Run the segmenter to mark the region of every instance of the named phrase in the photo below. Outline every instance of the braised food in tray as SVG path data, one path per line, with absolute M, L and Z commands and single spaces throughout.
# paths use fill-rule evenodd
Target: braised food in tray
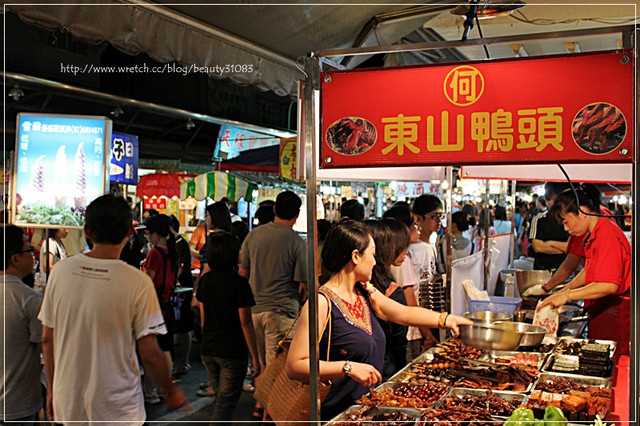
M 456 425 L 462 423 L 477 426 L 495 426 L 495 421 L 488 412 L 482 413 L 471 409 L 459 408 L 437 409 L 432 409 L 426 410 L 420 415 L 419 422 L 430 422 L 426 424 L 434 426 L 443 426 Z
M 474 359 L 479 359 L 485 352 L 466 345 L 457 338 L 453 338 L 441 343 L 440 343 L 414 360 L 409 366 L 391 378 L 392 381 L 396 381 L 415 384 L 441 384 L 450 385 L 455 379 L 453 369 L 459 367 L 461 358 Z
M 543 410 L 549 405 L 553 405 L 561 409 L 569 421 L 583 420 L 588 421 L 594 420 L 597 414 L 602 420 L 607 419 L 610 413 L 613 392 L 610 388 L 611 382 L 605 379 L 580 376 L 570 377 L 565 377 L 544 373 L 540 378 L 529 398 L 528 403 L 529 408 L 539 412 Z
M 394 389 L 385 389 L 379 390 L 371 389 L 370 393 L 361 397 L 357 402 L 359 404 L 371 406 L 386 406 L 416 408 L 426 408 L 431 407 L 444 395 L 448 392 L 450 386 L 440 385 L 414 385 L 406 384 Z
M 406 383 L 421 385 L 429 384 L 436 385 L 442 384 L 445 385 L 450 385 L 456 380 L 451 368 L 447 367 L 447 369 L 433 369 L 429 368 L 427 363 L 418 363 L 416 364 L 411 364 L 409 367 L 392 377 L 391 380 Z
M 365 425 L 370 422 L 377 426 L 394 425 L 407 426 L 415 424 L 416 416 L 412 415 L 407 412 L 398 410 L 391 410 L 370 406 L 366 406 L 357 408 L 340 417 L 345 417 L 347 418 L 331 422 L 331 425 L 340 426 Z
M 507 391 L 524 392 L 528 391 L 533 382 L 538 377 L 526 370 L 510 365 L 493 365 L 489 363 L 482 363 L 488 365 L 481 365 L 471 362 L 461 364 L 461 368 L 454 370 L 455 375 L 462 378 L 454 384 L 457 387 L 461 387 L 477 389 L 487 389 Z
M 463 409 L 471 411 L 475 411 L 492 416 L 497 416 L 508 417 L 516 409 L 521 405 L 524 397 L 509 399 L 502 398 L 490 390 L 485 393 L 473 395 L 469 394 L 463 395 L 451 395 L 444 398 L 442 403 L 437 407 L 443 409 L 451 409 L 458 410 Z

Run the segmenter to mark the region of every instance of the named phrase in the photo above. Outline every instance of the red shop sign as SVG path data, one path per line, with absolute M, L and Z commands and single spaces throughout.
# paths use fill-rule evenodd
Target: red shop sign
M 634 90 L 633 59 L 630 52 L 613 51 L 604 53 L 548 57 L 541 59 L 515 59 L 455 64 L 347 71 L 329 71 L 321 73 L 321 168 L 414 165 L 500 164 L 516 163 L 631 162 L 633 158 Z
M 145 198 L 144 201 L 143 207 L 145 210 L 152 209 L 158 210 L 167 208 L 167 199 L 165 198 Z

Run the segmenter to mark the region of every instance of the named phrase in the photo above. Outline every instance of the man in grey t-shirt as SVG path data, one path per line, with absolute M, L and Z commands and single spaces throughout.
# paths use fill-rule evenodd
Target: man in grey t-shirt
M 2 275 L 0 279 L 0 316 L 4 322 L 0 327 L 0 341 L 4 363 L 0 363 L 0 375 L 4 378 L 0 392 L 0 411 L 2 421 L 17 421 L 27 425 L 33 424 L 42 405 L 41 387 L 40 382 L 42 367 L 40 361 L 40 346 L 42 338 L 42 326 L 37 317 L 42 303 L 42 296 L 22 282 L 21 279 L 33 271 L 34 261 L 34 249 L 20 227 L 5 224 L 2 228 L 2 240 L 5 244 Z
M 300 307 L 301 301 L 307 298 L 307 278 L 306 243 L 292 228 L 298 217 L 301 205 L 301 198 L 291 191 L 284 191 L 278 195 L 274 206 L 275 216 L 274 221 L 257 227 L 248 234 L 241 248 L 242 258 L 239 273 L 249 280 L 256 304 L 252 309 L 252 314 L 261 364 L 266 365 L 274 355 L 272 349 L 283 336 L 293 321 Z

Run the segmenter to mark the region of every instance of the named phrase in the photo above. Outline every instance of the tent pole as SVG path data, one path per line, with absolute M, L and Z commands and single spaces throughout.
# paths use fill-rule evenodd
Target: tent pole
M 639 423 L 638 415 L 639 403 L 638 388 L 640 384 L 638 380 L 639 368 L 639 350 L 640 329 L 637 325 L 638 317 L 638 310 L 640 306 L 640 292 L 637 286 L 640 281 L 640 263 L 639 259 L 640 247 L 638 233 L 640 226 L 640 211 L 638 203 L 640 199 L 639 181 L 640 177 L 638 162 L 640 147 L 640 137 L 639 133 L 640 117 L 638 110 L 640 103 L 640 81 L 638 77 L 640 70 L 640 62 L 638 58 L 640 51 L 638 44 L 638 31 L 623 34 L 623 45 L 628 48 L 632 43 L 634 52 L 633 59 L 635 67 L 635 114 L 632 192 L 633 201 L 632 210 L 632 274 L 630 318 L 631 322 L 630 335 L 631 345 L 630 349 L 629 394 L 629 420 L 635 424 Z
M 516 242 L 515 225 L 516 203 L 516 196 L 515 198 L 516 190 L 516 180 L 511 180 L 511 193 L 512 201 L 510 211 L 511 209 L 511 232 L 512 236 L 510 244 L 510 263 L 509 268 L 512 269 L 514 268 Z
M 320 402 L 318 398 L 319 368 L 318 330 L 317 311 L 318 304 L 317 293 L 317 260 L 316 233 L 317 223 L 316 219 L 317 213 L 316 206 L 317 202 L 316 161 L 316 127 L 320 125 L 316 120 L 315 94 L 319 88 L 320 69 L 317 57 L 305 57 L 305 72 L 307 77 L 304 83 L 299 82 L 299 100 L 302 96 L 303 117 L 298 117 L 304 121 L 298 128 L 304 130 L 297 133 L 304 136 L 304 148 L 307 207 L 307 280 L 309 297 L 308 301 L 309 317 L 309 352 L 310 374 L 310 422 L 317 422 L 320 418 Z

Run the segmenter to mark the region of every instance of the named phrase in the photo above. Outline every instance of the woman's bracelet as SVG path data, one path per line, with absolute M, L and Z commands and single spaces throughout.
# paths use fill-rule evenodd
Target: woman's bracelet
M 440 313 L 438 321 L 438 327 L 442 329 L 443 328 L 445 328 L 446 320 L 449 314 L 447 312 L 444 312 Z
M 570 297 L 570 293 L 571 289 L 570 287 L 567 291 L 567 302 L 570 302 L 571 301 Z

